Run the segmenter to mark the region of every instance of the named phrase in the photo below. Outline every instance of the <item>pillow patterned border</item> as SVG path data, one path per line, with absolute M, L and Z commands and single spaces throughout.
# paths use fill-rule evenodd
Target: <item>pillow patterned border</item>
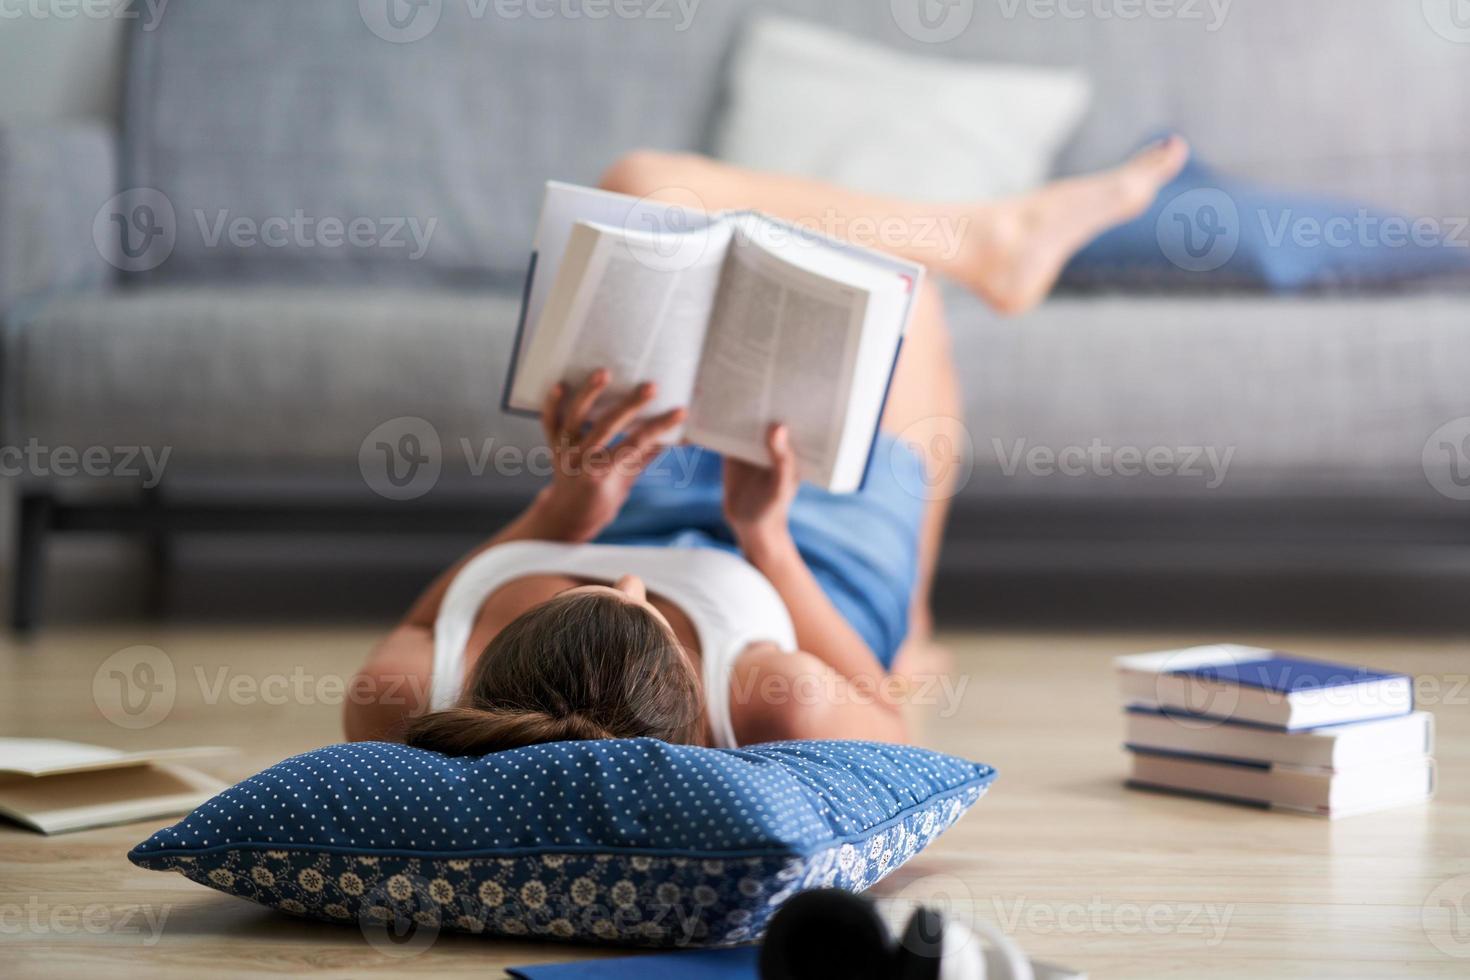
M 803 890 L 828 886 L 860 891 L 878 882 L 953 825 L 986 792 L 988 782 L 934 798 L 856 840 L 831 844 L 805 856 L 666 856 L 575 852 L 483 857 L 368 856 L 318 847 L 286 846 L 224 846 L 192 855 L 164 854 L 146 859 L 149 869 L 176 871 L 201 884 L 299 916 L 335 922 L 357 922 L 369 939 L 412 932 L 416 943 L 445 930 L 506 937 L 525 937 L 660 947 L 721 946 L 756 940 L 780 904 Z

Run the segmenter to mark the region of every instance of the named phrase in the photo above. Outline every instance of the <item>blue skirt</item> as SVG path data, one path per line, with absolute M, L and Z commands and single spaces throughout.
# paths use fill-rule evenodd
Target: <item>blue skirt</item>
M 908 632 L 908 614 L 915 586 L 925 481 L 923 463 L 908 445 L 883 432 L 873 453 L 862 489 L 854 494 L 835 494 L 803 483 L 790 512 L 790 530 L 796 546 L 829 599 L 888 669 Z M 722 514 L 721 455 L 694 447 L 675 447 L 662 454 L 639 479 L 620 515 L 597 540 L 605 544 L 713 548 L 740 554 Z

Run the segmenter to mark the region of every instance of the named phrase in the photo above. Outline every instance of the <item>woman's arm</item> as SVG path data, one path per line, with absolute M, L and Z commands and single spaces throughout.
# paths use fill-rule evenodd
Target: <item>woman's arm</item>
M 772 463 L 768 469 L 729 459 L 725 462 L 725 515 L 745 557 L 773 584 L 791 614 L 802 655 L 796 658 L 772 656 L 772 651 L 750 651 L 736 669 L 745 672 L 746 694 L 767 703 L 745 706 L 741 712 L 755 728 L 784 730 L 787 738 L 856 737 L 905 742 L 907 730 L 887 672 L 867 644 L 830 601 L 801 556 L 789 531 L 789 509 L 798 489 L 797 460 L 784 425 L 771 427 L 767 441 Z M 821 693 L 808 697 L 762 697 L 761 690 L 776 691 L 800 685 Z
M 405 720 L 427 708 L 433 661 L 433 626 L 447 590 L 464 565 L 485 550 L 511 541 L 534 540 L 574 543 L 592 540 L 617 516 L 638 477 L 665 447 L 663 438 L 683 421 L 684 409 L 674 409 L 634 425 L 637 415 L 657 394 L 650 382 L 637 386 L 620 402 L 594 419 L 591 410 L 611 381 L 609 371 L 597 370 L 573 393 L 558 383 L 548 394 L 541 417 L 553 463 L 552 481 L 515 520 L 439 575 L 413 604 L 398 627 L 375 648 L 354 680 L 344 711 L 344 726 L 349 740 L 394 738 Z

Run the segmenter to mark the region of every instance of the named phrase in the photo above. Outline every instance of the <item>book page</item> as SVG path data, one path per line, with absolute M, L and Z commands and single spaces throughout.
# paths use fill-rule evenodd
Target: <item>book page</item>
M 660 393 L 644 413 L 645 417 L 689 403 L 730 232 L 728 228 L 713 229 L 682 239 L 648 235 L 581 222 L 574 229 L 561 270 L 526 357 L 524 384 L 533 388 L 518 407 L 537 410 L 549 387 L 559 381 L 573 386 L 581 384 L 596 368 L 607 368 L 614 380 L 595 410 L 602 410 L 643 381 L 657 382 Z
M 105 747 L 54 739 L 0 738 L 0 773 L 15 773 L 37 776 L 115 768 L 136 767 L 162 761 L 204 758 L 233 754 L 238 750 L 219 746 L 207 746 L 127 752 Z
M 797 267 L 781 259 L 742 233 L 737 233 L 726 260 L 701 361 L 689 427 L 690 438 L 705 446 L 751 462 L 766 463 L 765 433 L 772 421 L 787 424 L 805 479 L 825 485 L 830 481 L 843 431 L 854 361 L 868 302 L 868 292 Z

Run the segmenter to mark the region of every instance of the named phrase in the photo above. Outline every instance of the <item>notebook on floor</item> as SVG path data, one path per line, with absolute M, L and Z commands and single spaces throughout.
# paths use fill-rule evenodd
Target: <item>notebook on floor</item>
M 47 835 L 185 813 L 227 788 L 227 783 L 192 769 L 167 763 L 232 754 L 235 750 L 222 747 L 202 747 L 131 752 L 55 739 L 0 738 L 0 815 Z

